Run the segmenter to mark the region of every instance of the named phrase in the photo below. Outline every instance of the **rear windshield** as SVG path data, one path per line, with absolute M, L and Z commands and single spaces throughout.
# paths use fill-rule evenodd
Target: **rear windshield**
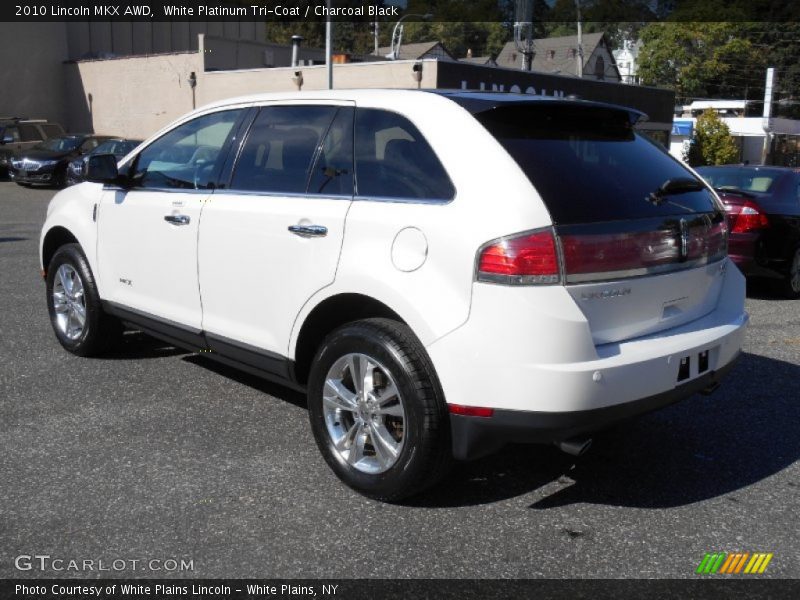
M 696 170 L 712 187 L 725 190 L 738 190 L 759 193 L 767 193 L 771 191 L 774 185 L 785 173 L 781 172 L 751 168 L 723 167 L 701 167 Z
M 521 167 L 543 199 L 555 224 L 570 224 L 647 218 L 716 211 L 713 196 L 705 189 L 670 195 L 660 202 L 649 201 L 650 196 L 669 179 L 695 179 L 691 172 L 653 143 L 634 131 L 627 112 L 617 109 L 600 107 L 572 106 L 566 104 L 504 106 L 480 113 L 475 116 L 503 146 Z

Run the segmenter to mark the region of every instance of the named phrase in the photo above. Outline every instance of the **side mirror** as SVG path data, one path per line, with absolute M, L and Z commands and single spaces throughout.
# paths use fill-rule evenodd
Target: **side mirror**
M 0 140 L 0 145 L 4 145 L 13 143 L 14 142 L 14 138 L 9 135 L 5 135 L 7 136 L 3 136 Z
M 100 154 L 89 156 L 85 171 L 85 177 L 87 181 L 106 184 L 120 184 L 120 178 L 117 166 L 117 158 L 111 154 Z

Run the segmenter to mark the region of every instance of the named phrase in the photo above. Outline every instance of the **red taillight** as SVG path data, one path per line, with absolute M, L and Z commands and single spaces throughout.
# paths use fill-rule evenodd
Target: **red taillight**
M 741 206 L 733 205 L 726 205 L 731 226 L 731 233 L 744 233 L 769 227 L 769 221 L 767 216 L 758 204 L 752 201 L 746 201 Z
M 492 417 L 494 411 L 492 408 L 478 407 L 466 406 L 454 404 L 448 404 L 448 409 L 451 414 L 479 417 Z
M 502 238 L 492 242 L 481 249 L 478 264 L 478 279 L 482 281 L 528 284 L 546 284 L 559 282 L 559 263 L 553 231 L 549 228 L 541 231 Z

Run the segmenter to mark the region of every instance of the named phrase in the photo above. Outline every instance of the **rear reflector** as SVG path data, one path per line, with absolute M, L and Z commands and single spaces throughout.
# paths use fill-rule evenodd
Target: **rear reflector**
M 625 271 L 633 269 L 648 268 L 678 262 L 680 258 L 680 251 L 675 232 L 668 230 L 655 231 L 607 234 L 593 234 L 561 235 L 563 247 L 566 272 L 572 275 L 603 272 Z
M 714 220 L 705 216 L 689 219 L 673 220 L 662 225 L 657 229 L 637 231 L 603 233 L 577 232 L 585 227 L 569 227 L 567 231 L 559 231 L 559 238 L 562 244 L 565 274 L 567 283 L 576 283 L 614 278 L 624 278 L 673 271 L 722 259 L 727 253 L 727 227 L 724 219 Z
M 684 217 L 660 217 L 654 220 L 625 221 L 567 225 L 516 234 L 491 241 L 478 250 L 477 281 L 508 284 L 555 284 L 561 282 L 562 272 L 568 284 L 643 276 L 691 268 L 723 259 L 727 253 L 728 226 L 722 214 L 701 214 Z
M 451 414 L 479 417 L 492 417 L 494 410 L 491 408 L 467 406 L 452 404 L 448 404 L 448 409 Z
M 488 281 L 498 283 L 538 284 L 559 283 L 559 264 L 554 235 L 551 228 L 535 232 L 528 232 L 495 240 L 486 245 L 480 250 L 477 277 L 479 281 Z

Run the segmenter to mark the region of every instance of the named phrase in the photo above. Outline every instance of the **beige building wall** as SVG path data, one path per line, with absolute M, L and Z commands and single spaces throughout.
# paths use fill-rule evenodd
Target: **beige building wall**
M 64 23 L 43 23 L 16 22 L 0 24 L 0 57 L 2 61 L 0 68 L 0 116 L 20 116 L 34 118 L 43 118 L 62 123 L 68 116 L 63 100 L 65 89 L 65 76 L 63 64 L 67 54 L 67 38 Z
M 289 67 L 282 68 L 211 72 L 204 73 L 198 85 L 198 105 L 236 96 L 258 93 L 296 91 L 297 88 L 293 80 L 296 72 L 302 73 L 303 81 L 302 90 L 322 90 L 327 88 L 327 71 L 324 65 L 293 68 Z M 412 88 L 417 86 L 412 67 L 420 61 L 423 65 L 422 88 L 435 88 L 437 79 L 437 60 L 411 61 L 404 61 L 365 63 L 355 63 L 334 65 L 333 72 L 334 88 L 339 89 L 368 88 Z
M 66 65 L 70 128 L 92 130 L 99 134 L 116 135 L 135 138 L 145 138 L 196 107 L 227 98 L 258 93 L 296 91 L 297 87 L 293 79 L 297 71 L 303 75 L 303 90 L 321 90 L 327 87 L 326 69 L 324 65 L 312 66 L 224 71 L 204 71 L 204 41 L 201 35 L 198 52 L 129 57 L 116 59 L 80 61 Z M 334 85 L 336 89 L 357 88 L 412 88 L 417 86 L 412 67 L 419 61 L 396 61 L 393 62 L 334 64 Z M 435 88 L 437 79 L 437 60 L 424 60 L 421 84 L 422 88 Z M 198 81 L 193 91 L 189 84 L 192 71 Z
M 65 65 L 68 83 L 67 103 L 70 115 L 69 125 L 72 130 L 92 130 L 96 133 L 134 138 L 144 138 L 181 115 L 191 111 L 193 106 L 193 91 L 189 84 L 189 78 L 192 72 L 201 80 L 203 64 L 202 57 L 198 52 L 135 57 L 106 60 L 81 61 Z

